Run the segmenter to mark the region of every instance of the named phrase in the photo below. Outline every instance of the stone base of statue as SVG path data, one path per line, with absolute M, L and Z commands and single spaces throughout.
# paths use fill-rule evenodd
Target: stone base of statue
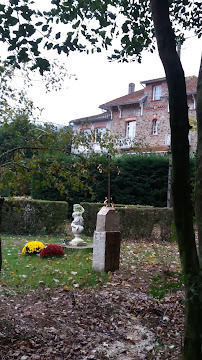
M 90 245 L 85 245 L 81 246 L 77 245 L 78 246 L 70 245 L 72 246 L 68 245 L 61 245 L 64 251 L 65 252 L 67 253 L 72 252 L 70 253 L 75 252 L 82 253 L 83 250 L 88 250 L 90 254 L 93 250 L 93 246 L 92 244 Z
M 96 230 L 94 233 L 93 246 L 93 269 L 96 271 L 103 272 L 114 271 L 119 269 L 120 250 L 121 234 L 119 230 L 119 214 L 114 208 L 108 207 L 103 207 L 97 215 L 97 219 Z
M 81 238 L 79 234 L 74 234 L 75 236 L 75 238 L 69 242 L 69 245 L 76 246 L 84 246 L 88 244 L 82 239 Z

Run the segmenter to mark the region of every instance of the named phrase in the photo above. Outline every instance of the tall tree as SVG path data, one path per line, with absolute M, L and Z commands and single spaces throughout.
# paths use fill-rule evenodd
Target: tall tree
M 202 272 L 202 220 L 201 222 L 202 216 L 202 57 L 200 67 L 198 79 L 197 94 L 197 103 L 196 107 L 197 115 L 197 123 L 198 137 L 197 141 L 196 170 L 197 168 L 196 175 L 196 179 L 195 200 L 195 206 L 197 225 L 198 231 L 199 247 L 200 267 Z
M 185 324 L 184 347 L 183 351 L 184 359 L 199 359 L 201 356 L 201 337 L 200 330 L 201 324 L 200 311 L 200 289 L 201 285 L 199 261 L 197 253 L 193 224 L 193 218 L 189 172 L 189 143 L 188 139 L 189 127 L 187 99 L 184 73 L 182 67 L 179 57 L 176 50 L 176 43 L 174 34 L 169 17 L 169 5 L 167 0 L 151 0 L 151 7 L 155 30 L 158 46 L 159 54 L 165 70 L 169 93 L 170 118 L 171 134 L 172 168 L 173 174 L 172 183 L 173 205 L 175 222 L 180 255 L 183 270 L 185 277 L 185 315 L 186 319 Z

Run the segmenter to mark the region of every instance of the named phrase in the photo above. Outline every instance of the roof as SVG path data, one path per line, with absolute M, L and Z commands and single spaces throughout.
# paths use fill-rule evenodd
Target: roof
M 107 112 L 104 112 L 100 114 L 86 117 L 77 119 L 70 121 L 70 123 L 76 123 L 80 124 L 81 123 L 85 123 L 93 121 L 93 122 L 107 120 L 111 118 L 111 116 L 110 112 L 106 111 Z
M 108 110 L 111 106 L 117 106 L 130 104 L 143 102 L 146 99 L 146 95 L 144 95 L 144 89 L 142 89 L 126 95 L 115 99 L 99 106 L 102 109 Z M 195 76 L 188 76 L 190 77 L 186 77 L 186 84 L 187 94 L 195 94 L 197 91 L 197 82 L 198 78 Z M 141 84 L 149 84 L 155 82 L 162 81 L 166 81 L 166 80 L 165 76 L 164 78 L 160 78 L 149 80 L 142 81 Z M 167 91 L 162 95 L 166 97 L 168 96 L 168 92 Z
M 187 95 L 196 94 L 197 92 L 197 83 L 198 79 L 197 77 L 193 75 L 194 76 L 190 76 L 185 78 L 186 84 L 186 89 Z M 162 97 L 168 97 L 168 91 L 166 91 L 163 95 Z
M 140 84 L 150 84 L 154 82 L 156 82 L 165 81 L 166 79 L 166 77 L 162 77 L 164 78 L 158 78 L 142 81 L 141 80 Z
M 197 91 L 197 86 L 198 78 L 195 76 L 188 76 L 190 77 L 186 77 L 186 86 L 187 94 L 195 94 Z
M 147 97 L 144 93 L 145 88 L 140 90 L 136 91 L 108 102 L 103 104 L 99 106 L 101 109 L 108 110 L 113 106 L 118 106 L 143 102 Z M 111 118 L 111 115 L 109 111 L 107 111 L 100 114 L 96 115 L 73 120 L 69 123 L 78 123 L 76 124 L 91 122 L 91 121 L 95 122 L 98 121 L 107 120 Z M 186 85 L 187 93 L 188 95 L 192 94 L 196 94 L 197 90 L 197 84 L 198 78 L 195 76 L 188 76 L 190 77 L 186 77 Z M 164 78 L 160 78 L 156 79 L 142 81 L 141 84 L 149 84 L 155 82 L 161 81 L 165 81 L 166 80 L 165 76 Z M 164 97 L 168 97 L 168 91 L 167 91 L 161 96 Z
M 99 106 L 102 109 L 108 109 L 112 106 L 117 106 L 125 104 L 129 104 L 142 102 L 146 97 L 144 94 L 144 89 L 140 89 L 142 90 L 136 91 L 134 92 L 118 98 L 106 103 Z

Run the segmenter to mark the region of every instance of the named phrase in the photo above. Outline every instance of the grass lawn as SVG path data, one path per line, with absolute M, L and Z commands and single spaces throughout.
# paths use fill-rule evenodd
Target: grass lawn
M 86 249 L 79 251 L 72 251 L 65 253 L 64 257 L 60 258 L 48 258 L 40 259 L 39 255 L 22 255 L 22 249 L 27 242 L 35 240 L 41 241 L 45 244 L 61 244 L 62 237 L 42 236 L 32 237 L 34 236 L 18 236 L 2 235 L 3 263 L 2 271 L 0 277 L 1 291 L 8 292 L 16 291 L 19 292 L 26 292 L 35 288 L 46 287 L 63 287 L 67 289 L 72 288 L 77 288 L 87 286 L 95 286 L 100 283 L 105 282 L 107 278 L 107 274 L 103 274 L 99 275 L 92 270 L 92 250 Z M 92 239 L 88 238 L 84 236 L 86 243 L 92 243 Z
M 62 237 L 44 236 L 20 236 L 2 235 L 3 263 L 2 271 L 0 275 L 0 291 L 6 293 L 25 293 L 29 290 L 44 288 L 56 288 L 61 287 L 67 290 L 76 288 L 80 288 L 88 286 L 93 287 L 112 281 L 113 274 L 97 273 L 92 270 L 92 249 L 84 249 L 80 251 L 69 251 L 61 258 L 48 258 L 40 259 L 39 255 L 22 255 L 22 249 L 27 242 L 35 240 L 41 241 L 45 244 L 61 244 Z M 180 272 L 179 254 L 175 243 L 153 243 L 145 242 L 123 241 L 121 248 L 120 270 L 125 278 L 129 277 L 133 277 L 137 279 L 137 288 L 144 288 L 145 291 L 153 290 L 152 294 L 160 298 L 165 294 L 178 288 L 181 284 L 179 280 Z M 88 244 L 92 243 L 92 238 L 82 236 Z
M 38 255 L 31 256 L 22 255 L 22 249 L 27 242 L 34 240 L 41 241 L 45 244 L 55 243 L 60 245 L 62 237 L 40 236 L 35 237 L 27 236 L 14 236 L 2 235 L 3 267 L 0 277 L 0 312 L 1 317 L 0 326 L 0 359 L 10 360 L 21 359 L 39 360 L 43 359 L 60 360 L 68 358 L 74 360 L 92 358 L 96 360 L 105 359 L 146 359 L 175 360 L 180 359 L 180 353 L 183 336 L 184 306 L 183 281 L 180 281 L 180 269 L 179 255 L 176 243 L 170 243 L 126 240 L 121 243 L 120 270 L 112 273 L 104 274 L 95 273 L 92 269 L 92 251 L 71 251 L 62 258 L 41 259 Z M 92 242 L 91 238 L 83 237 L 85 241 Z

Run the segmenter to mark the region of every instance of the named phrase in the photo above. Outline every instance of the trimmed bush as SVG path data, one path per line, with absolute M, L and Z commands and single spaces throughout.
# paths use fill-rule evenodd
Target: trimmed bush
M 169 208 L 158 208 L 142 206 L 118 205 L 116 208 L 120 215 L 120 227 L 121 235 L 122 239 L 131 238 L 135 240 L 147 239 L 151 241 L 154 240 L 162 240 L 170 241 L 172 236 L 171 231 L 172 226 L 173 222 L 173 210 Z M 86 235 L 91 236 L 95 230 L 96 226 L 97 214 L 103 205 L 99 203 L 82 203 L 83 208 L 84 207 L 85 211 L 83 215 L 84 219 L 84 231 Z
M 60 257 L 64 256 L 64 252 L 63 248 L 59 245 L 55 244 L 50 244 L 48 245 L 44 248 L 41 250 L 40 254 L 40 258 L 56 257 Z
M 67 219 L 67 215 L 68 205 L 66 202 L 56 202 L 48 201 L 28 200 L 16 199 L 12 201 L 5 200 L 2 209 L 2 232 L 12 234 L 34 234 L 43 233 L 48 234 L 61 233 L 65 231 L 65 223 Z
M 120 204 L 149 205 L 151 206 L 162 207 L 166 206 L 167 196 L 168 174 L 168 157 L 166 156 L 152 154 L 150 155 L 125 155 L 115 158 L 114 162 L 116 167 L 120 170 L 120 174 L 113 177 L 112 180 L 111 192 L 114 202 Z
M 40 253 L 40 252 L 45 246 L 42 242 L 38 241 L 31 241 L 26 244 L 22 250 L 22 254 L 25 255 L 33 255 L 39 253 Z
M 168 172 L 168 157 L 166 156 L 152 154 L 150 155 L 131 155 L 127 154 L 119 157 L 115 157 L 111 159 L 111 192 L 114 203 L 149 205 L 161 207 L 166 206 L 167 194 Z M 74 190 L 72 186 L 64 184 L 67 190 L 68 196 L 68 202 L 71 208 L 73 203 L 79 203 L 83 201 L 88 202 L 103 202 L 107 193 L 107 175 L 106 170 L 108 166 L 108 159 L 106 154 L 101 155 L 98 154 L 88 157 L 82 159 L 84 168 L 88 170 L 89 174 L 88 179 L 83 179 L 81 186 Z M 37 199 L 58 200 L 67 200 L 67 195 L 62 195 L 54 188 L 43 184 L 42 178 L 39 188 L 37 178 L 33 178 L 31 186 L 31 191 L 32 197 Z M 91 187 L 92 192 L 88 191 Z
M 142 205 L 160 207 L 165 207 L 167 203 L 168 171 L 169 167 L 169 160 L 167 155 L 149 154 L 151 155 L 141 154 L 125 154 L 111 159 L 111 195 L 115 204 Z M 55 200 L 63 200 L 68 201 L 69 207 L 69 217 L 71 217 L 73 203 L 88 202 L 103 202 L 107 194 L 107 175 L 106 170 L 108 166 L 108 159 L 106 154 L 95 154 L 94 156 L 84 157 L 79 160 L 83 162 L 83 166 L 88 172 L 88 179 L 82 177 L 82 173 L 76 174 L 74 168 L 73 161 L 77 161 L 73 156 L 66 162 L 67 170 L 71 167 L 72 175 L 74 180 L 71 185 L 66 184 L 64 179 L 64 185 L 66 189 L 66 195 L 62 195 L 50 184 L 44 181 L 43 178 L 38 179 L 37 176 L 33 177 L 31 188 L 31 194 L 34 199 Z M 194 182 L 194 177 L 195 157 L 190 157 L 190 173 L 193 184 Z M 78 175 L 81 177 L 78 181 Z

